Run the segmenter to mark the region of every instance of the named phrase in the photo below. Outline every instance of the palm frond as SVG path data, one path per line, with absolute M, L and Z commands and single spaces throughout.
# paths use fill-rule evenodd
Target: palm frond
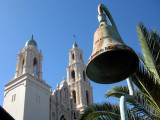
M 136 72 L 135 74 L 131 76 L 132 81 L 135 83 L 135 84 L 145 96 L 149 96 L 147 97 L 154 101 L 157 105 L 158 106 L 160 106 L 159 95 L 160 97 L 160 84 L 157 82 L 155 81 L 158 81 L 153 79 L 157 79 L 152 75 L 148 74 L 147 70 L 146 72 L 144 68 L 145 67 L 140 67 Z
M 116 104 L 106 103 L 107 102 L 99 104 L 94 104 L 90 106 L 85 110 L 83 114 L 80 115 L 79 120 L 92 120 L 97 119 L 102 120 L 104 119 L 100 119 L 104 117 L 109 119 L 111 118 L 113 120 L 120 120 L 120 112 L 119 105 Z
M 89 114 L 85 120 L 94 120 L 94 119 L 98 120 L 96 119 L 101 120 L 118 120 L 116 119 L 120 116 L 118 115 L 116 115 L 111 112 L 105 111 L 98 111 L 100 112 L 96 111 L 98 112 L 94 112 L 90 114 Z M 117 118 L 117 116 L 118 116 L 118 117 Z
M 139 67 L 145 67 L 143 68 L 147 71 L 145 72 L 149 72 L 147 73 L 152 76 L 154 74 L 151 70 L 150 72 L 150 69 L 147 65 L 145 61 L 143 56 L 139 55 L 138 56 L 140 60 L 139 65 Z
M 155 104 L 154 103 L 149 101 L 147 97 L 142 94 L 139 90 L 135 89 L 134 90 L 134 97 L 129 97 L 131 98 L 127 99 L 127 103 L 131 106 L 132 106 L 132 107 L 131 111 L 135 113 L 136 114 L 140 114 L 141 118 L 153 119 L 156 118 L 157 114 L 156 116 L 153 112 L 150 111 L 153 111 L 153 108 L 150 106 Z
M 157 30 L 155 28 L 155 31 L 148 31 L 150 34 L 150 39 L 148 40 L 152 41 L 152 43 L 150 46 L 147 40 L 147 43 L 151 52 L 151 54 L 153 58 L 156 65 L 156 66 L 159 65 L 160 61 L 159 63 L 160 57 L 159 56 L 160 42 L 160 37 Z M 146 29 L 145 26 L 142 26 L 143 29 Z
M 118 104 L 113 104 L 105 102 L 105 103 L 98 104 L 94 104 L 90 106 L 84 110 L 83 115 L 82 113 L 78 119 L 79 120 L 118 120 L 122 119 L 120 117 L 120 109 Z M 127 108 L 128 116 L 129 119 L 132 120 L 143 120 L 140 115 L 136 113 L 136 114 L 132 112 L 129 108 Z
M 152 42 L 151 44 L 152 41 L 150 42 L 149 36 L 147 30 L 142 26 L 144 25 L 140 25 L 138 26 L 137 27 L 138 36 L 139 38 L 141 47 L 144 59 L 146 64 L 150 70 L 151 71 L 152 71 L 157 79 L 155 80 L 159 80 L 159 73 L 158 75 L 157 70 L 153 59 L 151 53 L 153 49 L 151 50 L 150 50 L 148 45 L 147 42 L 148 40 L 148 44 L 149 42 L 151 46 Z
M 127 102 L 130 106 L 132 113 L 132 114 L 136 114 L 138 115 L 139 113 L 139 117 L 146 119 L 147 117 L 147 119 L 151 119 L 156 118 L 154 117 L 158 115 L 156 115 L 152 112 L 149 111 L 154 109 L 151 106 L 150 108 L 151 105 L 154 106 L 154 103 L 147 100 L 148 99 L 144 96 L 143 95 L 141 92 L 136 89 L 134 91 L 135 95 L 133 96 L 129 96 L 128 93 L 129 95 L 129 90 L 127 86 L 122 86 L 122 85 L 120 86 L 115 86 L 108 91 L 105 95 L 106 95 L 106 98 L 110 97 L 112 97 L 110 96 L 119 98 L 122 96 L 120 95 L 125 95 L 127 96 L 127 100 L 126 100 Z
M 107 92 L 105 95 L 106 99 L 110 97 L 115 97 L 120 98 L 121 96 L 125 94 L 129 94 L 129 90 L 128 87 L 127 87 L 123 85 L 119 86 L 115 86 L 113 87 L 108 91 Z

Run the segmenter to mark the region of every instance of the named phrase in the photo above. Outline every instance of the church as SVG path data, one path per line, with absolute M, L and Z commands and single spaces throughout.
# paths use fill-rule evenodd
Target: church
M 16 120 L 71 120 L 76 119 L 80 115 L 87 106 L 93 104 L 93 90 L 86 74 L 86 67 L 83 60 L 83 52 L 78 46 L 76 42 L 74 43 L 72 48 L 69 52 L 69 64 L 66 69 L 67 73 L 67 78 L 64 77 L 62 83 L 58 84 L 56 89 L 52 91 L 52 89 L 42 77 L 42 64 L 43 56 L 41 50 L 38 50 L 36 41 L 34 40 L 32 35 L 30 40 L 27 41 L 23 50 L 19 50 L 18 56 L 17 67 L 15 73 L 15 77 L 5 84 L 3 108 Z

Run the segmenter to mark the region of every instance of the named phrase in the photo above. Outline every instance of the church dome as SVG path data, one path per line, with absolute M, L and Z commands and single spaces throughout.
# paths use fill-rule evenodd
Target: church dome
M 33 34 L 31 38 L 31 39 L 26 42 L 25 46 L 32 45 L 36 47 L 37 47 L 37 43 L 36 42 L 33 38 Z
M 74 41 L 73 48 L 78 48 L 78 44 L 75 42 Z

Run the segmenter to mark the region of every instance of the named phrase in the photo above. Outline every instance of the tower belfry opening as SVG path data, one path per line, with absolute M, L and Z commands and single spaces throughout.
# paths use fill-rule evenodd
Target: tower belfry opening
M 38 59 L 34 58 L 33 63 L 33 72 L 36 76 L 37 72 L 37 60 Z
M 85 71 L 83 69 L 83 76 L 84 82 L 86 78 L 85 77 Z
M 75 72 L 76 71 L 72 70 L 71 75 L 73 79 L 74 82 L 75 80 Z
M 74 52 L 72 55 L 72 59 L 74 60 Z
M 76 91 L 74 90 L 73 89 L 72 93 L 74 101 L 75 104 L 76 102 Z
M 87 90 L 86 92 L 86 100 L 88 107 L 89 105 L 89 95 Z
M 23 74 L 24 64 L 24 58 L 22 61 L 22 67 L 21 70 L 22 68 L 22 72 Z

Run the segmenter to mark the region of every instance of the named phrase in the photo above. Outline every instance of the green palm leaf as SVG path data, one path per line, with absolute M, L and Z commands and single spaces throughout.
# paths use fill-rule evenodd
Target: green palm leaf
M 133 113 L 134 114 L 140 114 L 139 116 L 142 118 L 147 119 L 145 118 L 150 119 L 152 119 L 156 117 L 158 115 L 156 115 L 152 112 L 150 111 L 153 110 L 151 106 L 150 108 L 151 105 L 154 106 L 154 103 L 149 101 L 141 92 L 136 89 L 134 91 L 135 94 L 133 98 L 133 96 L 129 96 L 128 93 L 129 95 L 129 90 L 127 86 L 122 86 L 122 85 L 120 86 L 115 86 L 108 91 L 107 92 L 105 95 L 106 95 L 106 98 L 112 97 L 116 97 L 119 98 L 123 95 L 127 95 L 127 102 L 130 106 L 131 110 Z
M 107 92 L 105 95 L 106 97 L 106 99 L 110 97 L 115 97 L 119 98 L 123 95 L 125 94 L 129 94 L 129 90 L 128 87 L 127 87 L 123 85 L 119 86 L 115 86 L 113 87 L 108 91 Z
M 151 41 L 149 38 L 148 32 L 144 29 L 143 30 L 143 26 L 142 25 L 138 25 L 140 26 L 137 26 L 138 37 L 139 37 L 141 47 L 144 58 L 144 60 L 146 64 L 150 70 L 152 73 L 153 71 L 153 73 L 157 79 L 155 80 L 159 80 L 159 76 L 155 65 L 153 59 L 150 49 L 152 47 L 149 48 L 148 46 L 149 43 L 152 44 L 150 41 Z M 152 48 L 154 49 L 153 46 Z M 147 43 L 148 41 L 148 44 Z
M 85 110 L 83 114 L 80 115 L 79 120 L 95 120 L 93 119 L 98 120 L 103 120 L 103 118 L 110 120 L 110 119 L 115 120 L 120 120 L 120 112 L 119 105 L 115 104 L 107 103 L 104 103 L 100 104 L 94 104 L 90 106 Z
M 153 80 L 155 79 L 153 75 L 151 75 L 142 67 L 140 67 L 136 72 L 135 74 L 131 76 L 132 80 L 135 84 L 141 91 L 142 92 L 147 95 L 151 97 L 157 104 L 159 107 L 160 105 L 160 99 L 159 101 L 160 91 L 159 93 L 160 89 L 160 84 L 157 82 Z
M 120 109 L 118 104 L 113 104 L 105 102 L 105 103 L 98 104 L 94 104 L 90 106 L 83 112 L 78 119 L 79 120 L 120 120 Z M 128 111 L 128 118 L 131 120 L 142 120 L 144 119 L 139 116 L 141 115 L 131 112 L 131 111 L 128 107 L 127 113 Z

